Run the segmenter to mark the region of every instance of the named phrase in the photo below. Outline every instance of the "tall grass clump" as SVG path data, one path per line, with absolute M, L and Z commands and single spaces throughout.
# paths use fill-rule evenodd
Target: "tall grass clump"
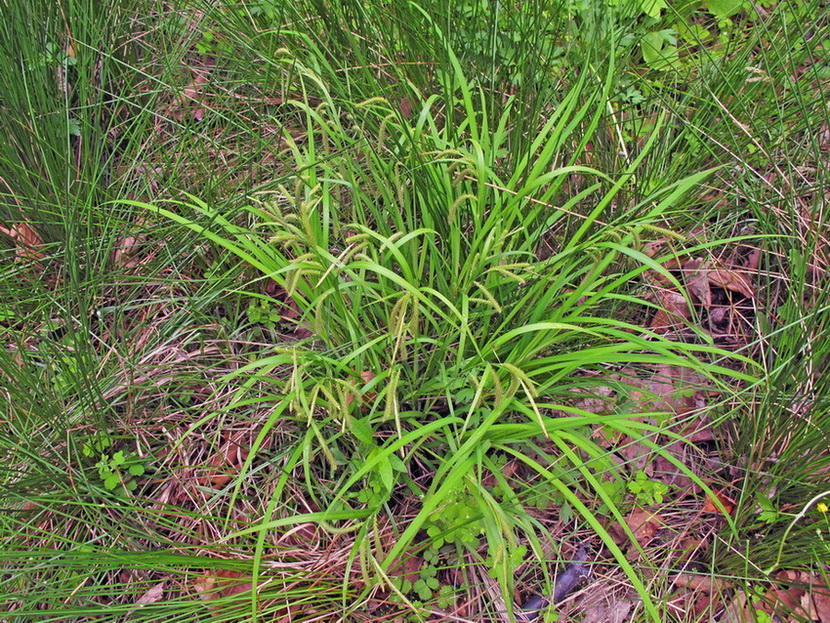
M 553 102 L 536 121 L 515 115 L 515 97 L 491 107 L 495 93 L 468 80 L 453 50 L 446 48 L 450 73 L 438 95 L 410 89 L 411 114 L 402 115 L 397 102 L 378 95 L 355 103 L 330 90 L 311 63 L 284 52 L 280 62 L 301 80 L 307 99 L 291 103 L 302 122 L 302 135 L 286 132 L 293 170 L 276 190 L 261 190 L 245 218 L 219 210 L 196 198 L 144 207 L 196 231 L 275 282 L 298 312 L 297 323 L 313 335 L 306 343 L 276 345 L 274 354 L 255 361 L 227 378 L 239 387 L 234 408 L 266 403 L 271 413 L 235 483 L 241 487 L 262 443 L 287 423 L 303 432 L 287 469 L 305 484 L 302 493 L 320 512 L 312 514 L 328 531 L 357 531 L 351 558 L 374 583 L 388 584 L 401 560 L 424 548 L 423 530 L 436 542 L 456 542 L 458 560 L 483 552 L 509 611 L 515 571 L 528 555 L 542 557 L 542 526 L 521 505 L 527 491 L 499 473 L 506 460 L 514 460 L 544 480 L 598 534 L 637 587 L 653 620 L 660 617 L 643 583 L 597 517 L 602 512 L 622 522 L 620 478 L 614 459 L 590 437 L 593 423 L 636 438 L 674 463 L 679 462 L 649 439 L 660 430 L 626 413 L 595 414 L 572 406 L 574 398 L 593 389 L 592 371 L 664 364 L 693 368 L 716 383 L 728 370 L 715 362 L 723 354 L 710 345 L 673 342 L 634 323 L 652 305 L 630 293 L 630 283 L 649 269 L 676 279 L 643 251 L 641 242 L 664 232 L 665 221 L 693 200 L 708 170 L 656 189 L 640 201 L 621 200 L 643 161 L 661 137 L 661 121 L 624 170 L 606 172 L 587 165 L 589 145 L 606 111 L 615 68 L 613 55 L 597 55 L 571 84 L 547 95 Z M 271 531 L 313 516 L 278 516 L 293 504 L 278 487 L 262 520 L 229 538 L 256 534 L 258 560 L 262 557 Z M 471 508 L 454 524 L 444 518 L 459 501 Z M 389 523 L 397 536 L 392 542 L 380 537 Z M 590 491 L 595 503 L 587 505 L 577 492 Z M 498 494 L 483 482 L 498 482 Z M 266 572 L 258 561 L 253 575 Z
M 97 610 L 116 620 L 132 616 L 133 606 L 172 559 L 145 553 L 176 547 L 199 532 L 192 525 L 179 525 L 161 512 L 158 520 L 150 519 L 165 502 L 152 477 L 161 445 L 167 446 L 182 394 L 210 381 L 209 364 L 222 369 L 230 355 L 227 343 L 208 327 L 213 320 L 202 313 L 212 298 L 169 263 L 198 255 L 191 247 L 179 257 L 179 236 L 169 228 L 156 239 L 142 230 L 132 207 L 107 203 L 115 197 L 150 196 L 159 183 L 157 172 L 168 156 L 175 163 L 175 148 L 154 144 L 177 59 L 160 57 L 165 47 L 192 37 L 191 25 L 158 16 L 155 6 L 117 1 L 107 2 L 0 2 L 0 66 L 8 78 L 0 86 L 0 311 L 0 426 L 2 508 L 0 524 L 0 607 L 5 621 L 78 620 Z M 183 578 L 211 564 L 184 553 L 176 564 Z M 204 615 L 204 607 L 190 599 L 184 606 L 173 600 L 163 608 L 197 616 Z M 190 171 L 173 171 L 164 179 L 179 184 Z M 186 145 L 193 136 L 180 124 L 177 138 Z M 207 289 L 221 287 L 221 275 Z M 190 507 L 190 521 L 202 521 Z
M 0 293 L 1 456 L 0 595 L 11 620 L 373 620 L 443 616 L 505 621 L 517 618 L 531 595 L 552 595 L 552 572 L 588 541 L 640 595 L 633 619 L 659 621 L 675 616 L 666 569 L 711 561 L 710 574 L 770 582 L 774 571 L 798 567 L 794 552 L 823 553 L 817 509 L 826 480 L 823 333 L 826 324 L 823 147 L 820 67 L 804 72 L 827 27 L 809 17 L 819 2 L 716 20 L 694 8 L 627 3 L 321 1 L 130 5 L 119 2 L 36 3 L 28 9 L 1 0 L 0 67 L 14 79 L 0 86 L 0 226 Z M 630 524 L 634 471 L 655 457 L 687 483 L 648 510 L 667 517 L 689 506 L 662 560 Z M 684 263 L 696 258 L 741 273 L 751 308 L 729 305 L 749 340 L 707 332 L 708 308 L 694 300 Z M 682 435 L 710 415 L 718 430 L 697 446 Z M 733 247 L 759 253 L 761 270 L 730 264 Z M 662 308 L 661 288 L 689 304 L 687 319 Z M 702 525 L 707 531 L 689 558 L 672 548 Z M 675 418 L 670 402 L 693 393 L 705 403 Z M 671 31 L 684 20 L 713 31 L 689 30 L 682 45 Z M 664 43 L 662 59 L 642 47 L 657 36 Z M 672 317 L 671 331 L 653 322 L 657 313 Z
M 815 505 L 827 489 L 828 455 L 824 450 L 830 425 L 824 369 L 829 353 L 821 336 L 827 323 L 826 238 L 827 167 L 823 166 L 828 145 L 827 64 L 822 59 L 828 33 L 827 16 L 811 3 L 788 5 L 777 5 L 766 20 L 759 20 L 744 44 L 721 62 L 718 73 L 700 81 L 699 107 L 690 122 L 697 127 L 712 127 L 717 119 L 723 134 L 710 144 L 713 156 L 728 166 L 719 175 L 718 208 L 706 215 L 723 230 L 759 236 L 755 241 L 761 258 L 756 306 L 758 338 L 745 349 L 764 368 L 758 383 L 746 392 L 739 392 L 729 419 L 729 435 L 724 451 L 740 490 L 739 540 L 721 555 L 725 572 L 752 575 L 760 570 L 803 568 L 818 566 L 824 551 L 821 528 L 826 523 Z

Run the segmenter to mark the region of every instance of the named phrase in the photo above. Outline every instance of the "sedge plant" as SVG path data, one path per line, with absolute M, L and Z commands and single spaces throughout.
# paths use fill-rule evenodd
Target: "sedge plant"
M 647 304 L 626 292 L 626 285 L 648 269 L 675 278 L 636 246 L 706 180 L 706 171 L 659 189 L 642 201 L 622 206 L 614 202 L 659 137 L 659 127 L 626 171 L 610 175 L 579 162 L 606 107 L 614 60 L 600 73 L 585 72 L 562 97 L 522 153 L 512 153 L 513 170 L 501 164 L 514 123 L 509 102 L 499 119 L 488 121 L 486 91 L 470 86 L 458 62 L 453 60 L 454 99 L 421 98 L 411 121 L 396 115 L 389 102 L 379 96 L 347 107 L 336 101 L 300 61 L 285 54 L 284 62 L 316 88 L 315 101 L 295 103 L 305 121 L 303 142 L 286 137 L 292 147 L 294 174 L 275 192 L 262 192 L 247 210 L 257 218 L 253 228 L 195 198 L 146 208 L 196 231 L 277 283 L 301 311 L 297 322 L 314 335 L 307 344 L 283 345 L 228 378 L 244 381 L 237 393 L 238 404 L 267 403 L 272 410 L 236 483 L 240 487 L 260 445 L 285 418 L 307 428 L 296 464 L 320 513 L 314 514 L 329 531 L 358 531 L 354 557 L 366 574 L 383 580 L 441 508 L 462 491 L 476 499 L 481 536 L 508 609 L 521 534 L 539 554 L 538 524 L 519 506 L 484 497 L 479 485 L 498 454 L 507 453 L 551 481 L 602 539 L 638 589 L 653 620 L 660 617 L 644 585 L 590 507 L 568 485 L 576 478 L 593 492 L 609 514 L 621 522 L 620 500 L 609 495 L 602 481 L 614 477 L 616 467 L 585 428 L 595 422 L 647 441 L 656 430 L 624 414 L 599 416 L 568 406 L 582 373 L 617 365 L 635 366 L 659 363 L 692 367 L 714 381 L 736 372 L 700 360 L 724 355 L 713 346 L 677 343 L 631 324 L 624 313 Z M 550 470 L 522 451 L 522 442 L 540 437 L 555 445 L 569 467 Z M 260 557 L 268 531 L 310 518 L 272 517 L 281 501 L 274 499 L 263 521 L 227 537 L 258 534 Z M 396 499 L 409 492 L 421 497 L 420 510 L 405 524 L 388 515 Z M 401 532 L 393 545 L 364 548 L 381 515 Z M 569 233 L 544 260 L 539 251 L 547 233 L 559 230 L 569 218 Z M 432 473 L 427 487 L 412 479 L 415 465 Z M 460 124 L 439 112 L 446 107 L 462 113 Z M 574 178 L 580 178 L 582 191 L 569 194 Z M 262 395 L 261 382 L 272 388 Z

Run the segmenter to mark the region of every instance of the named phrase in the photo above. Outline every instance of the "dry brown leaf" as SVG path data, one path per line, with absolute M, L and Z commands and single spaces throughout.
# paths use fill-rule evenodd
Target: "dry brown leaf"
M 701 375 L 691 369 L 679 366 L 667 366 L 667 372 L 671 381 L 671 391 L 665 399 L 677 415 L 684 416 L 692 412 L 701 410 L 706 404 L 706 384 Z M 695 421 L 694 427 L 697 432 L 709 422 L 698 416 Z M 694 438 L 689 440 L 696 441 Z
M 662 456 L 656 456 L 653 462 L 652 477 L 670 486 L 677 494 L 678 499 L 695 491 L 696 486 L 691 477 L 669 460 Z
M 515 474 L 519 467 L 519 463 L 517 459 L 512 459 L 500 468 L 499 474 L 504 478 L 510 480 Z M 495 487 L 498 483 L 498 477 L 491 471 L 484 474 L 481 480 L 483 486 L 488 487 Z
M 695 598 L 691 605 L 692 612 L 695 617 L 701 617 L 706 611 L 711 612 L 715 609 L 714 607 L 716 602 L 720 600 L 717 599 L 718 593 L 709 593 L 699 592 L 694 594 Z
M 803 584 L 802 573 L 795 571 L 785 570 L 776 574 L 776 579 L 782 583 L 772 585 L 768 593 L 772 598 L 773 603 L 778 602 L 784 604 L 785 607 L 795 612 L 799 612 L 801 600 L 806 592 L 798 584 Z
M 693 557 L 700 553 L 705 546 L 708 540 L 707 538 L 696 537 L 692 536 L 686 536 L 681 539 L 679 543 L 675 546 L 674 551 L 678 561 L 682 561 Z
M 724 590 L 732 587 L 729 583 L 720 578 L 695 574 L 679 573 L 674 579 L 674 585 L 683 590 L 679 591 L 685 602 L 686 606 L 697 618 L 707 612 L 711 612 L 718 609 Z
M 692 443 L 697 443 L 708 442 L 714 440 L 714 434 L 712 428 L 712 422 L 710 416 L 703 414 L 697 416 L 679 431 L 679 434 Z
M 720 305 L 711 308 L 709 314 L 711 328 L 714 334 L 723 334 L 729 331 L 729 307 Z
M 830 587 L 824 582 L 823 578 L 819 577 L 819 585 L 814 584 L 813 587 L 812 597 L 814 609 L 820 623 L 830 623 Z
M 634 471 L 644 470 L 650 476 L 652 471 L 649 467 L 652 450 L 648 445 L 625 435 L 620 439 L 619 444 L 614 447 L 615 454 L 622 458 L 627 468 Z M 637 418 L 641 420 L 644 418 Z
M 813 576 L 805 571 L 785 570 L 776 574 L 776 578 L 780 583 L 772 586 L 768 593 L 769 601 L 773 604 L 783 604 L 786 610 L 800 617 L 811 621 L 822 620 L 822 610 L 825 618 L 830 617 L 830 611 L 827 610 L 828 588 L 820 576 Z
M 652 258 L 665 247 L 666 243 L 666 239 L 660 238 L 655 240 L 645 243 L 643 247 L 643 253 L 650 258 Z
M 224 583 L 224 587 L 221 594 L 224 597 L 250 592 L 253 586 L 252 582 L 244 582 L 240 583 L 229 580 Z M 237 577 L 242 577 L 241 573 Z
M 198 105 L 204 90 L 204 86 L 207 80 L 207 71 L 194 71 L 195 79 L 183 89 L 179 98 L 177 109 L 185 108 L 194 102 L 196 105 L 193 115 L 197 120 L 201 120 L 204 113 L 203 109 Z
M 306 547 L 319 541 L 319 525 L 311 522 L 304 522 L 298 524 L 279 537 L 278 541 L 281 545 L 287 543 L 302 547 Z
M 722 621 L 725 623 L 755 623 L 757 619 L 754 612 L 754 605 L 748 601 L 746 594 L 742 591 L 738 591 L 733 598 L 727 605 L 725 609 Z
M 205 574 L 198 576 L 197 581 L 193 582 L 193 586 L 200 599 L 205 600 L 210 600 L 217 599 L 219 596 L 216 591 L 216 577 L 210 572 L 206 572 Z
M 377 376 L 372 371 L 364 370 L 358 373 L 360 378 L 364 384 L 367 384 Z M 346 395 L 346 405 L 350 405 L 355 399 L 355 395 L 351 393 Z M 373 400 L 376 396 L 376 392 L 367 392 L 365 396 L 367 400 Z M 357 397 L 359 398 L 359 404 L 363 402 L 363 394 Z
M 632 594 L 620 591 L 614 582 L 594 582 L 589 589 L 585 590 L 578 604 L 577 612 L 584 612 L 583 617 L 576 617 L 584 623 L 622 623 L 628 620 L 628 615 L 634 604 Z M 569 621 L 574 620 L 565 615 L 564 620 Z
M 214 454 L 208 462 L 210 469 L 206 469 L 206 474 L 199 478 L 199 484 L 203 486 L 211 486 L 214 488 L 220 488 L 229 482 L 236 475 L 248 456 L 248 450 L 232 439 L 228 439 L 226 435 L 226 441 L 220 448 L 218 452 Z
M 252 586 L 252 582 L 240 582 L 239 579 L 245 579 L 246 576 L 240 572 L 222 569 L 214 569 L 206 572 L 203 579 L 202 588 L 200 595 L 202 599 L 210 600 L 246 592 L 251 590 Z M 209 596 L 204 596 L 206 592 Z
M 722 491 L 716 490 L 712 490 L 720 504 L 723 506 L 723 511 L 708 494 L 702 510 L 704 512 L 711 512 L 723 514 L 724 509 L 729 515 L 734 515 L 735 505 L 735 501 L 728 497 Z
M 145 264 L 151 261 L 156 255 L 155 251 L 149 252 L 146 248 L 146 236 L 137 236 L 127 235 L 117 241 L 111 253 L 111 259 L 114 265 L 123 268 L 128 269 Z
M 745 264 L 746 269 L 753 272 L 757 271 L 760 261 L 760 249 L 754 248 L 747 257 Z
M 656 511 L 651 511 L 640 509 L 634 509 L 625 519 L 628 526 L 637 540 L 641 545 L 646 543 L 652 539 L 659 529 L 663 522 L 659 515 Z
M 413 105 L 411 99 L 404 97 L 399 100 L 399 104 L 400 108 L 402 114 L 405 119 L 410 119 L 412 115 L 412 111 Z
M 629 613 L 632 607 L 632 603 L 627 599 L 617 600 L 611 604 L 596 604 L 587 608 L 584 615 L 580 620 L 584 623 L 624 623 L 627 619 Z
M 674 585 L 683 588 L 687 588 L 694 591 L 700 591 L 708 593 L 720 593 L 731 585 L 721 578 L 710 576 L 685 573 L 679 573 L 674 579 Z
M 685 276 L 685 283 L 690 296 L 694 300 L 708 308 L 712 302 L 712 297 L 708 274 L 708 264 L 699 260 L 690 260 L 684 264 L 683 268 Z
M 705 386 L 702 378 L 693 371 L 682 367 L 663 364 L 657 366 L 654 374 L 646 383 L 633 379 L 629 380 L 629 384 L 642 387 L 647 392 L 629 391 L 629 397 L 632 401 L 641 403 L 643 411 L 663 411 L 683 416 L 705 405 L 705 398 L 702 392 Z
M 398 578 L 402 580 L 408 580 L 414 584 L 420 578 L 420 574 L 424 561 L 423 557 L 417 554 L 411 553 L 405 554 L 402 562 L 397 562 L 393 564 L 389 571 L 390 578 Z
M 162 581 L 151 588 L 136 600 L 136 604 L 148 604 L 155 603 L 161 600 L 164 594 L 165 581 Z
M 14 224 L 8 228 L 0 226 L 0 232 L 8 236 L 13 239 L 16 245 L 16 258 L 19 260 L 42 260 L 45 256 L 42 249 L 44 244 L 42 239 L 35 229 L 27 223 L 23 222 Z
M 751 284 L 749 277 L 744 271 L 725 269 L 721 269 L 713 270 L 708 273 L 708 279 L 711 284 L 739 293 L 749 298 L 754 298 L 754 289 Z
M 646 545 L 656 534 L 663 522 L 658 512 L 635 508 L 625 518 L 625 522 L 632 534 L 640 545 Z M 621 544 L 628 541 L 628 536 L 617 521 L 609 527 L 608 532 L 617 543 Z
M 692 371 L 678 366 L 660 365 L 648 380 L 633 378 L 626 379 L 628 385 L 641 388 L 629 390 L 628 399 L 636 405 L 635 409 L 644 412 L 660 412 L 673 413 L 681 417 L 693 414 L 706 405 L 705 385 L 702 378 Z M 601 443 L 605 447 L 613 447 L 616 454 L 624 459 L 632 470 L 645 470 L 648 475 L 659 473 L 665 482 L 690 490 L 692 481 L 667 459 L 658 457 L 651 468 L 650 463 L 653 453 L 650 447 L 627 436 L 611 436 L 606 433 Z M 692 441 L 706 441 L 712 438 L 708 420 L 695 417 L 689 419 L 679 432 Z M 683 463 L 687 452 L 682 444 L 678 444 L 672 453 Z M 635 420 L 653 424 L 657 422 L 654 418 L 641 417 Z M 594 435 L 602 439 L 603 432 L 600 428 Z
M 660 290 L 658 296 L 659 302 L 662 308 L 657 310 L 649 325 L 649 327 L 660 333 L 680 327 L 684 324 L 680 319 L 691 320 L 691 312 L 685 297 L 681 294 L 674 292 L 664 290 Z
M 126 236 L 116 243 L 112 251 L 111 258 L 114 265 L 124 268 L 132 268 L 140 262 L 130 258 L 130 256 L 138 244 L 138 238 L 131 236 Z
M 302 314 L 295 299 L 286 293 L 283 287 L 274 280 L 269 280 L 264 283 L 263 293 L 271 298 L 276 299 L 280 307 L 281 318 L 285 321 L 285 324 L 293 326 L 293 332 L 298 339 L 303 339 L 313 335 L 307 324 L 298 321 Z

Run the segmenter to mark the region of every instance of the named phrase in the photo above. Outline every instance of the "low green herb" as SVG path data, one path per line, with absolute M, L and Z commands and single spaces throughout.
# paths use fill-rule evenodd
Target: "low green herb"
M 650 479 L 644 471 L 640 470 L 635 474 L 635 479 L 627 484 L 628 490 L 636 496 L 638 503 L 645 505 L 659 504 L 663 501 L 663 497 L 668 491 L 668 486 L 664 483 L 658 480 Z
M 771 524 L 775 523 L 782 518 L 782 514 L 773 501 L 767 495 L 759 494 L 758 505 L 761 509 L 758 514 L 758 518 L 762 523 Z
M 247 312 L 248 321 L 253 324 L 263 325 L 266 329 L 273 330 L 281 320 L 281 316 L 276 309 L 265 301 L 256 301 L 252 300 L 248 305 Z
M 108 451 L 114 443 L 111 437 L 107 432 L 99 432 L 82 446 L 82 453 L 89 458 L 99 457 L 95 466 L 106 490 L 115 491 L 121 486 L 121 492 L 134 492 L 138 486 L 137 478 L 145 474 L 146 470 L 143 459 L 134 453 L 121 450 L 115 451 L 111 455 Z

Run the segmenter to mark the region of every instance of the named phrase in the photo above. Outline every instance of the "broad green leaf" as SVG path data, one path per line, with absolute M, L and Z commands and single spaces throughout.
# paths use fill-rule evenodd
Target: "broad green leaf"
M 739 12 L 742 8 L 743 0 L 707 0 L 707 9 L 716 19 L 721 20 L 725 19 Z
M 640 0 L 640 7 L 643 12 L 653 18 L 660 18 L 662 10 L 668 8 L 667 3 L 663 0 Z
M 641 49 L 644 61 L 651 69 L 659 71 L 666 71 L 676 69 L 679 64 L 679 57 L 673 30 L 663 30 L 648 33 L 643 36 L 641 43 Z
M 700 24 L 694 23 L 684 20 L 678 20 L 674 25 L 675 28 L 679 36 L 685 41 L 693 45 L 706 40 L 710 38 L 712 35 L 710 31 Z

